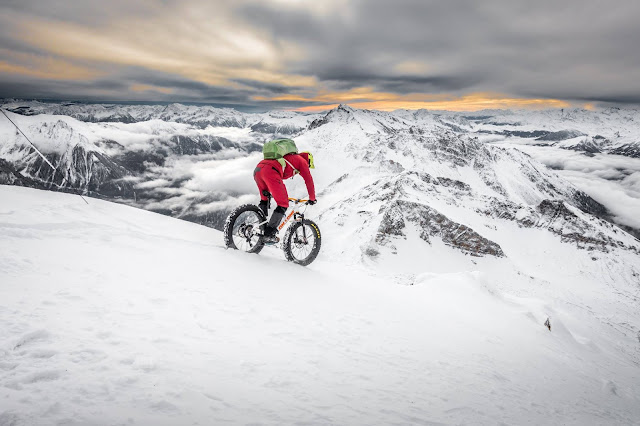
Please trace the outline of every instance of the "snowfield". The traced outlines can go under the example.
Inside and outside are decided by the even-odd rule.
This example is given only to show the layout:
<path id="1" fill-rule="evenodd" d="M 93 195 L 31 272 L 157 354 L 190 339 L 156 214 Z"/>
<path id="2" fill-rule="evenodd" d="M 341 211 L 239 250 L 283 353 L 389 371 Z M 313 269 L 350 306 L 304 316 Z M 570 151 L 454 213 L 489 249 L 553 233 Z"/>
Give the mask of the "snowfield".
<path id="1" fill-rule="evenodd" d="M 599 284 L 596 279 L 584 280 L 570 269 L 574 279 L 552 277 L 578 250 L 544 254 L 557 262 L 541 268 L 534 248 L 559 246 L 546 231 L 527 230 L 532 239 L 529 264 L 526 251 L 502 243 L 512 260 L 500 259 L 457 262 L 437 239 L 421 254 L 429 260 L 412 264 L 412 274 L 398 274 L 403 256 L 387 257 L 380 264 L 342 261 L 330 249 L 307 268 L 288 263 L 279 249 L 265 249 L 259 256 L 224 250 L 220 231 L 122 205 L 89 198 L 88 206 L 78 196 L 0 185 L 0 425 L 114 425 L 313 424 L 358 425 L 389 424 L 640 424 L 640 347 L 637 285 L 615 287 L 618 277 Z M 415 253 L 409 239 L 398 242 L 398 252 Z M 457 264 L 455 272 L 437 269 L 438 260 Z M 550 316 L 551 332 L 542 324 Z"/>

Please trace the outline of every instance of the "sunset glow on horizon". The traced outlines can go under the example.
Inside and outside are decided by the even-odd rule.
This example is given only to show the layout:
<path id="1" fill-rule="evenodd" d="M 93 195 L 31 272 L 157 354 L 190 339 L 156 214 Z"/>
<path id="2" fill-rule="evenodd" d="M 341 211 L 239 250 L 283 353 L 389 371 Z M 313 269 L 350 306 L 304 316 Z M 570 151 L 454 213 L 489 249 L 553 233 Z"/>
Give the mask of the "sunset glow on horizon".
<path id="1" fill-rule="evenodd" d="M 567 108 L 574 105 L 566 101 L 554 99 L 530 99 L 495 97 L 490 97 L 483 94 L 472 94 L 465 96 L 444 100 L 422 101 L 383 100 L 375 101 L 341 102 L 354 108 L 384 111 L 391 111 L 400 109 L 415 110 L 421 109 L 455 111 L 477 111 L 491 109 L 538 109 Z M 291 108 L 295 111 L 306 112 L 320 112 L 337 107 L 340 103 L 332 103 L 334 104 L 316 105 L 297 108 Z"/>

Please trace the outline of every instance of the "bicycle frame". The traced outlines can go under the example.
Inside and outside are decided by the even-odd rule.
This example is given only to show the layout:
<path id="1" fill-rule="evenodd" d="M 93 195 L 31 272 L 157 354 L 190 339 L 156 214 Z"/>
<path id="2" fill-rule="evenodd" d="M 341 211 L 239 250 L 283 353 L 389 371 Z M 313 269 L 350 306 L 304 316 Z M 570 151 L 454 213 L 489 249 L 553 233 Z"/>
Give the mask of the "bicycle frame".
<path id="1" fill-rule="evenodd" d="M 278 227 L 278 232 L 282 230 L 290 220 L 293 217 L 295 221 L 300 221 L 304 220 L 304 212 L 298 211 L 295 207 L 291 207 L 291 211 L 281 223 Z M 296 205 L 305 203 L 309 200 L 305 199 L 301 199 L 293 198 L 289 197 L 288 200 L 292 202 Z M 256 225 L 259 226 L 263 225 L 268 223 L 268 219 Z M 306 232 L 303 227 L 303 234 L 306 239 Z"/>
<path id="2" fill-rule="evenodd" d="M 291 211 L 278 227 L 278 231 L 282 230 L 293 216 L 295 221 L 300 221 L 304 220 L 304 213 L 298 211 L 293 206 Z M 293 201 L 295 205 L 304 203 L 309 200 L 301 199 L 289 198 L 289 201 Z M 303 231 L 304 233 L 304 228 Z"/>

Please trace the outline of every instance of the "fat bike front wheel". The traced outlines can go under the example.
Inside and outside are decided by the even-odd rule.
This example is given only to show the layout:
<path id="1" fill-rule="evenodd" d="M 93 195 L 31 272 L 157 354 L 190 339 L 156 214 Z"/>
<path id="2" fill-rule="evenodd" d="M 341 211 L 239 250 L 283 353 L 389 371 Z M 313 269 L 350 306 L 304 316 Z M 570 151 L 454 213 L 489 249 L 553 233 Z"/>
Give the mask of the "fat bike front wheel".
<path id="1" fill-rule="evenodd" d="M 250 253 L 259 253 L 264 246 L 262 234 L 259 224 L 265 222 L 266 218 L 258 206 L 250 204 L 245 204 L 232 211 L 227 218 L 223 229 L 225 245 L 228 248 L 236 249 Z"/>
<path id="2" fill-rule="evenodd" d="M 310 220 L 305 219 L 301 222 L 294 222 L 288 229 L 285 235 L 283 245 L 283 249 L 287 260 L 301 265 L 306 266 L 313 262 L 319 253 L 321 246 L 321 234 L 317 224 Z"/>

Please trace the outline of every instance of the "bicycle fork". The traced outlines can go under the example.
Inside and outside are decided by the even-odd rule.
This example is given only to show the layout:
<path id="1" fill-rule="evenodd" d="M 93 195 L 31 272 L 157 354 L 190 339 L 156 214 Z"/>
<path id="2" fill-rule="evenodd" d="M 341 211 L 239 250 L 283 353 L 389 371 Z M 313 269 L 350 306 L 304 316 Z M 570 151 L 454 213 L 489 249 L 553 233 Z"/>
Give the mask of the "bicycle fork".
<path id="1" fill-rule="evenodd" d="M 305 244 L 308 244 L 308 242 L 306 234 L 306 228 L 304 225 L 304 217 L 303 213 L 295 212 L 296 213 L 294 216 L 294 221 L 296 221 L 301 222 L 302 234 L 303 241 L 301 241 Z"/>

